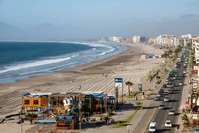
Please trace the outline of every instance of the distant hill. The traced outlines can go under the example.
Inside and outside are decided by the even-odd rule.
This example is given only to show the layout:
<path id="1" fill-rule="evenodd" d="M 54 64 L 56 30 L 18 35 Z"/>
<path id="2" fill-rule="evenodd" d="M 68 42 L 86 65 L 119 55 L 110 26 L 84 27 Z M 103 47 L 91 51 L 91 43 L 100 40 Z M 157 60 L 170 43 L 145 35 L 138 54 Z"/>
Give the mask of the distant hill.
<path id="1" fill-rule="evenodd" d="M 24 29 L 20 28 L 16 26 L 10 25 L 6 23 L 2 22 L 0 22 L 0 40 L 20 40 L 25 38 L 26 32 L 25 33 Z"/>
<path id="2" fill-rule="evenodd" d="M 57 27 L 53 25 L 50 23 L 45 23 L 34 26 L 33 27 L 24 29 L 16 26 L 5 23 L 0 21 L 0 40 L 22 40 L 27 41 L 25 40 L 46 41 L 52 41 L 57 40 L 57 41 L 61 40 L 65 40 L 69 39 L 67 38 L 70 32 L 67 32 L 64 27 Z"/>

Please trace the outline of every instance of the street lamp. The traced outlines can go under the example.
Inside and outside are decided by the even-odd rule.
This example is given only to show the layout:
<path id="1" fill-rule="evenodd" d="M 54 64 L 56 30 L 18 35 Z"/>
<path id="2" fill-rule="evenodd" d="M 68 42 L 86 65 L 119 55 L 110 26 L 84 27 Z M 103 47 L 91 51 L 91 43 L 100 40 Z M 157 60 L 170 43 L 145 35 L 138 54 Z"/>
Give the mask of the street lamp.
<path id="1" fill-rule="evenodd" d="M 108 100 L 107 87 L 107 79 L 108 75 L 107 74 L 103 74 L 106 78 L 106 96 L 105 99 L 106 99 L 105 103 L 106 101 L 105 106 L 105 111 L 106 115 L 108 113 L 108 109 L 107 106 L 108 108 L 107 104 Z"/>
<path id="2" fill-rule="evenodd" d="M 17 111 L 19 112 L 19 115 L 20 121 L 19 121 L 21 125 L 21 133 L 23 132 L 22 129 L 22 115 L 21 117 L 22 110 Z"/>
<path id="3" fill-rule="evenodd" d="M 81 113 L 81 107 L 80 96 L 81 84 L 79 87 L 79 100 L 78 104 L 79 114 L 79 129 L 81 133 L 81 115 L 80 117 Z"/>

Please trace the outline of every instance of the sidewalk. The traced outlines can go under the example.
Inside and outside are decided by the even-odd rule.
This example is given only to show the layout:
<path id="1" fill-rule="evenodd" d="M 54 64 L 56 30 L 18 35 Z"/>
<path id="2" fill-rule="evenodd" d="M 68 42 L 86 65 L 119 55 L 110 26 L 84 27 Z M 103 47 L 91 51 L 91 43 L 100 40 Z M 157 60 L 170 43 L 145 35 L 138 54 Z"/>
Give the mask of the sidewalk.
<path id="1" fill-rule="evenodd" d="M 184 83 L 187 84 L 183 87 L 182 96 L 182 97 L 180 105 L 184 104 L 186 102 L 186 98 L 188 97 L 190 85 L 188 83 Z M 181 117 L 185 114 L 181 111 L 183 110 L 179 108 L 179 113 L 181 113 L 179 117 L 178 118 L 178 124 L 180 124 L 180 128 L 175 130 L 177 131 L 175 132 L 182 132 L 183 130 L 183 124 L 184 122 Z M 188 81 L 189 77 L 186 77 L 184 81 L 186 81 L 184 82 Z M 189 75 L 189 73 L 186 74 Z M 187 132 L 189 132 L 188 130 Z"/>

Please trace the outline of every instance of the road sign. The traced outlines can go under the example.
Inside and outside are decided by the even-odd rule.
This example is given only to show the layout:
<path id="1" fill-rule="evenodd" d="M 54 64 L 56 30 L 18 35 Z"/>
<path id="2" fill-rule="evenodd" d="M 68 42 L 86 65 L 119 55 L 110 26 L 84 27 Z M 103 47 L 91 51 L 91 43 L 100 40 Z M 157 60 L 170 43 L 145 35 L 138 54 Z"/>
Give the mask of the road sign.
<path id="1" fill-rule="evenodd" d="M 121 78 L 115 78 L 115 87 L 122 87 L 123 81 L 123 79 Z"/>
<path id="2" fill-rule="evenodd" d="M 123 79 L 121 78 L 115 78 L 115 83 L 122 83 L 123 81 Z"/>
<path id="3" fill-rule="evenodd" d="M 138 84 L 138 88 L 141 92 L 142 90 L 142 84 Z"/>
<path id="4" fill-rule="evenodd" d="M 115 83 L 115 87 L 122 87 L 122 83 Z"/>

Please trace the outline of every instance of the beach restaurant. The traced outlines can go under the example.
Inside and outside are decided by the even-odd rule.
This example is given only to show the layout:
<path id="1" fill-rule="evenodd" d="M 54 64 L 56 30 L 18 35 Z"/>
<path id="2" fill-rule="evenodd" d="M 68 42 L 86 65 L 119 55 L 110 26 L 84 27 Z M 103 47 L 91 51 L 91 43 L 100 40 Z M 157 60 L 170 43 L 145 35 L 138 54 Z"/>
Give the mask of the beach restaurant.
<path id="1" fill-rule="evenodd" d="M 39 113 L 39 114 L 45 111 L 51 111 L 51 114 L 53 114 L 57 116 L 63 114 L 69 115 L 70 114 L 77 113 L 78 111 L 78 104 L 80 101 L 81 105 L 81 111 L 89 113 L 90 116 L 94 113 L 103 113 L 105 112 L 107 108 L 113 109 L 113 107 L 115 100 L 115 96 L 113 95 L 106 95 L 101 91 L 99 92 L 77 92 L 57 93 L 27 93 L 22 96 L 22 105 L 26 113 L 27 112 L 32 112 Z"/>
<path id="2" fill-rule="evenodd" d="M 49 96 L 52 94 L 50 93 L 27 93 L 23 95 L 22 98 L 22 107 L 23 107 L 25 112 L 30 111 L 35 111 L 37 110 L 38 112 L 38 109 L 47 108 L 48 104 Z"/>

